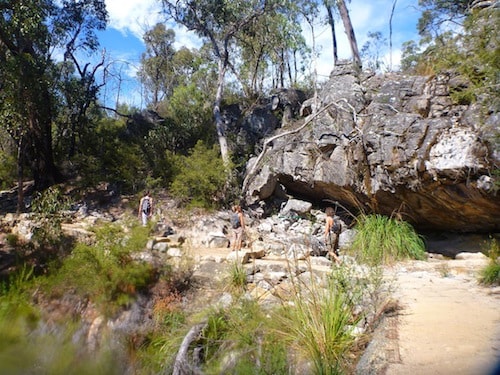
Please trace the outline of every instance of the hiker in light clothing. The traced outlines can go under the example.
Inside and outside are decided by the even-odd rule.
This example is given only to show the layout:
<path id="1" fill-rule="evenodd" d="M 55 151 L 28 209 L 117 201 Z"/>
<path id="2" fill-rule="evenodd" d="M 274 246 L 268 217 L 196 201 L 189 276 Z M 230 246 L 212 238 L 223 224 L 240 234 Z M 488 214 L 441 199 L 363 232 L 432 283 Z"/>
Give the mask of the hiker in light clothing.
<path id="1" fill-rule="evenodd" d="M 234 205 L 232 208 L 233 213 L 231 219 L 231 223 L 233 228 L 234 234 L 234 240 L 232 246 L 232 250 L 237 251 L 241 250 L 243 238 L 243 234 L 245 230 L 245 223 L 244 216 L 240 205 Z"/>
<path id="2" fill-rule="evenodd" d="M 149 191 L 146 191 L 145 195 L 141 198 L 139 205 L 138 215 L 141 219 L 143 227 L 144 226 L 146 226 L 149 218 L 152 216 L 153 208 L 153 200 L 151 196 Z"/>

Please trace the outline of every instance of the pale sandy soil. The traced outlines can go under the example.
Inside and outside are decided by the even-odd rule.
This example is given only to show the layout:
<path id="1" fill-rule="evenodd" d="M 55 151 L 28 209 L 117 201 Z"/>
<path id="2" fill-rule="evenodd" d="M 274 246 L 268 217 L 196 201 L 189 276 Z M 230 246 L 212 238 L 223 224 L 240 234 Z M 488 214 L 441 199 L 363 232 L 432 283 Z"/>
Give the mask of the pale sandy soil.
<path id="1" fill-rule="evenodd" d="M 394 352 L 384 375 L 495 375 L 499 374 L 500 354 L 500 291 L 496 288 L 478 286 L 476 274 L 485 262 L 466 260 L 431 260 L 427 262 L 414 262 L 394 267 L 397 288 L 395 295 L 402 308 L 397 316 L 396 343 L 393 348 Z"/>

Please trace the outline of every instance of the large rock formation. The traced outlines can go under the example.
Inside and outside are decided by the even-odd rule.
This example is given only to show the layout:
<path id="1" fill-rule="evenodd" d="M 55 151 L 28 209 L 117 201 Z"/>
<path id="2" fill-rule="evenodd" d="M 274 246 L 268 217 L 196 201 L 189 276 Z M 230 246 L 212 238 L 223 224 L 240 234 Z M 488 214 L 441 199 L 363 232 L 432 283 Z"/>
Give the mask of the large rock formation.
<path id="1" fill-rule="evenodd" d="M 493 179 L 499 168 L 500 152 L 486 140 L 492 138 L 488 131 L 498 132 L 499 109 L 485 109 L 484 104 L 455 104 L 449 93 L 462 89 L 466 83 L 458 76 L 452 74 L 428 77 L 391 74 L 381 76 L 358 74 L 348 66 L 341 66 L 332 72 L 330 79 L 321 90 L 316 101 L 309 99 L 304 103 L 313 112 L 306 118 L 283 127 L 265 141 L 263 153 L 249 162 L 245 181 L 243 187 L 248 205 L 272 197 L 278 186 L 288 193 L 316 202 L 338 201 L 341 205 L 369 213 L 397 214 L 420 229 L 447 230 L 469 232 L 488 232 L 500 230 L 500 199 Z"/>

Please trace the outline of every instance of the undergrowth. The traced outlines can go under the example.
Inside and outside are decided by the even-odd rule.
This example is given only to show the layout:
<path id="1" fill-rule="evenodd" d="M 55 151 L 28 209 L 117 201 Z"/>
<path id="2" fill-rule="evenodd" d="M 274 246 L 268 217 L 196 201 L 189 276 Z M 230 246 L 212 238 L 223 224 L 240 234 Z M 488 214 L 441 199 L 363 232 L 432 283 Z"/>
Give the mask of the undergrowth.
<path id="1" fill-rule="evenodd" d="M 489 247 L 487 251 L 490 260 L 487 266 L 481 270 L 480 275 L 480 283 L 488 285 L 500 285 L 500 246 L 495 238 L 492 238 L 489 243 Z"/>
<path id="2" fill-rule="evenodd" d="M 352 249 L 356 258 L 363 263 L 374 265 L 381 264 L 389 264 L 400 260 L 409 259 L 415 259 L 422 260 L 426 259 L 425 246 L 422 237 L 417 234 L 414 229 L 409 223 L 380 215 L 361 215 L 358 219 L 356 226 L 357 232 L 352 245 Z"/>

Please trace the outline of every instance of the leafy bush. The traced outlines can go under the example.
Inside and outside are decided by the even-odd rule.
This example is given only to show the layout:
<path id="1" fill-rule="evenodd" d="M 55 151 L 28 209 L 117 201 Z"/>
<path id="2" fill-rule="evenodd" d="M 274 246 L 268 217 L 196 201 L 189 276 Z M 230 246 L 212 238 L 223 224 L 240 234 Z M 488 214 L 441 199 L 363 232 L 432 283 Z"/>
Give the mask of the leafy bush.
<path id="1" fill-rule="evenodd" d="M 185 203 L 192 207 L 197 207 L 212 208 L 222 203 L 224 196 L 224 192 L 228 174 L 217 148 L 208 148 L 202 142 L 198 142 L 187 157 L 179 156 L 179 174 L 175 177 L 171 187 L 171 193 Z"/>
<path id="2" fill-rule="evenodd" d="M 500 255 L 500 247 L 496 239 L 492 238 L 488 252 L 490 260 L 489 264 L 485 268 L 481 270 L 480 275 L 480 283 L 488 285 L 500 285 L 500 263 L 499 259 Z"/>
<path id="3" fill-rule="evenodd" d="M 55 185 L 41 192 L 36 192 L 31 203 L 31 207 L 36 223 L 33 232 L 32 241 L 26 244 L 27 247 L 32 247 L 35 251 L 30 257 L 36 258 L 36 262 L 41 268 L 45 267 L 45 263 L 49 262 L 55 259 L 62 258 L 71 248 L 71 240 L 64 235 L 61 225 L 64 219 L 64 211 L 70 207 L 70 200 L 62 194 L 61 189 Z"/>
<path id="4" fill-rule="evenodd" d="M 16 180 L 16 172 L 17 168 L 14 156 L 8 154 L 1 150 L 0 151 L 0 189 L 6 189 L 12 187 Z"/>
<path id="5" fill-rule="evenodd" d="M 145 246 L 147 239 L 147 229 L 137 225 L 126 234 L 123 228 L 112 224 L 108 224 L 96 230 L 96 241 L 95 245 L 77 244 L 71 255 L 64 260 L 60 269 L 56 271 L 48 282 L 47 289 L 53 293 L 63 293 L 70 290 L 74 290 L 79 294 L 88 298 L 99 305 L 107 312 L 111 312 L 120 306 L 128 304 L 138 291 L 150 284 L 157 277 L 151 265 L 135 260 L 132 256 L 133 252 L 139 251 Z"/>
<path id="6" fill-rule="evenodd" d="M 396 261 L 410 258 L 413 259 L 424 260 L 426 257 L 424 240 L 415 231 L 409 223 L 380 215 L 363 215 L 358 218 L 356 226 L 357 232 L 352 245 L 352 249 L 355 253 L 355 255 L 362 262 L 374 265 L 390 263 Z"/>
<path id="7" fill-rule="evenodd" d="M 144 156 L 142 145 L 134 143 L 135 139 L 127 138 L 128 130 L 126 125 L 123 121 L 110 118 L 101 119 L 91 137 L 85 140 L 85 145 L 82 146 L 82 151 L 72 160 L 74 167 L 79 173 L 82 178 L 81 184 L 84 186 L 95 186 L 104 181 L 119 183 L 122 188 L 127 191 L 135 191 L 140 188 L 144 188 L 144 182 L 148 174 L 145 154 Z"/>

